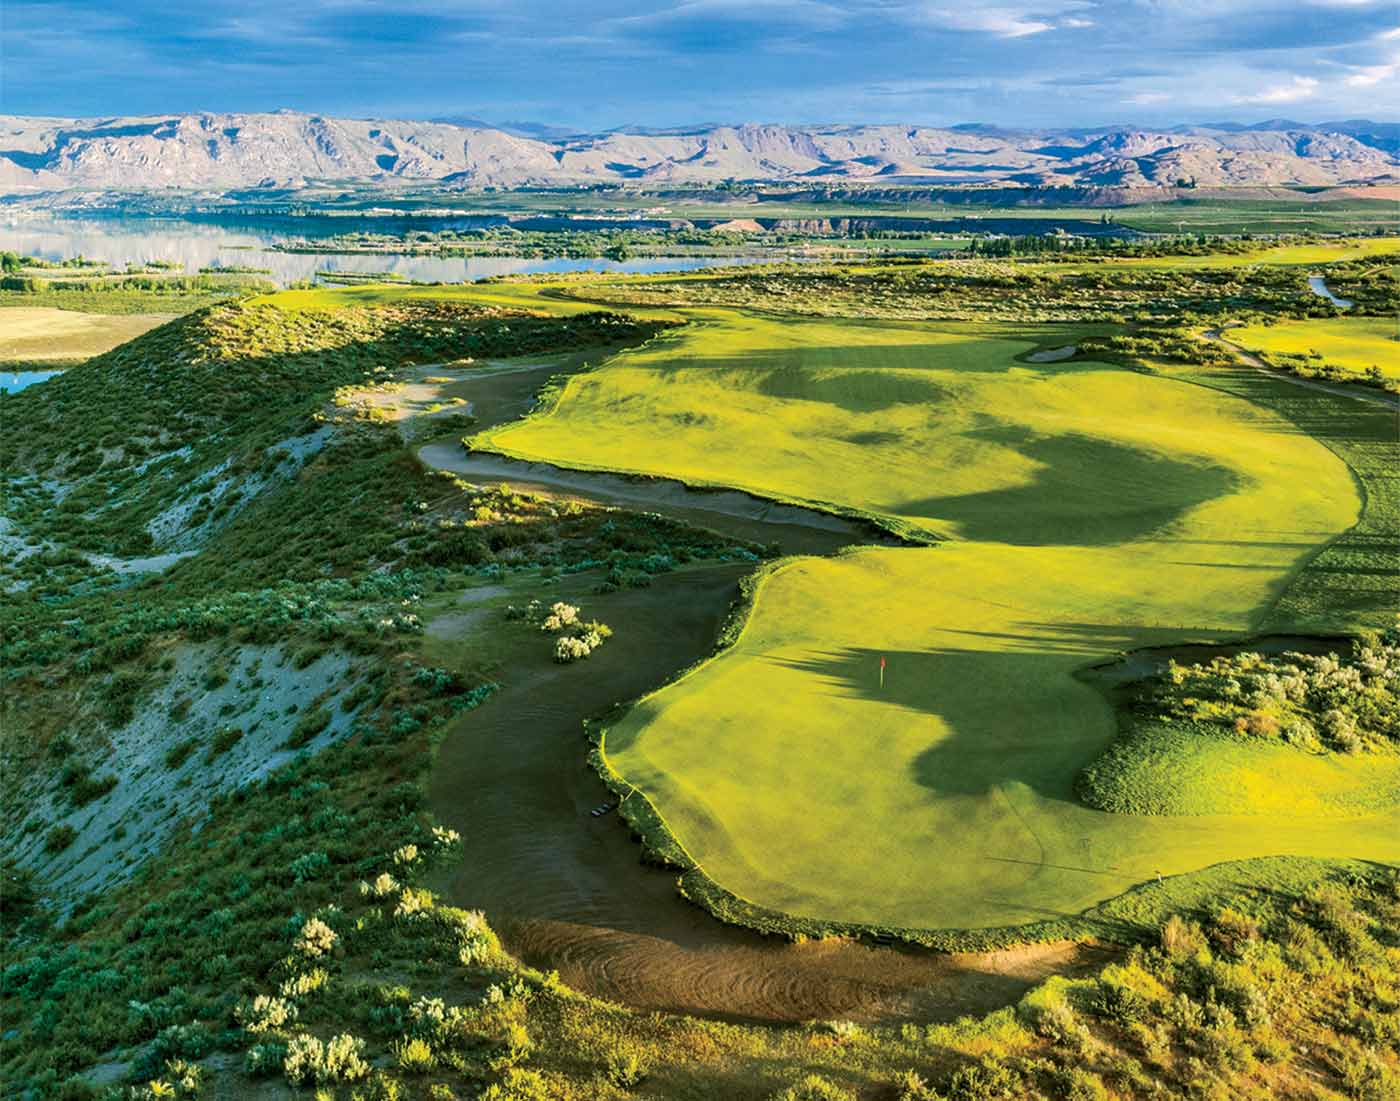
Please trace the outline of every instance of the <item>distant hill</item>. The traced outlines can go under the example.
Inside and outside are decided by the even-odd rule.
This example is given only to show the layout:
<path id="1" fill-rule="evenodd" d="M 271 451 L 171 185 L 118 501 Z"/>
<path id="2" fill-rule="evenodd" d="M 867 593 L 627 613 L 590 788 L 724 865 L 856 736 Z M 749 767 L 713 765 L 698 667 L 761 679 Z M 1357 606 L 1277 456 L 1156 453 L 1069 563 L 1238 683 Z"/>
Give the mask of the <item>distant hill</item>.
<path id="1" fill-rule="evenodd" d="M 1396 125 L 1357 120 L 1313 126 L 1286 121 L 1246 126 L 1225 123 L 1160 131 L 1117 128 L 1055 131 L 1017 130 L 971 125 L 943 129 L 900 125 L 717 125 L 665 130 L 635 128 L 590 135 L 567 135 L 536 124 L 493 126 L 470 119 L 436 122 L 341 119 L 283 111 L 258 114 L 204 114 L 88 119 L 0 117 L 0 193 L 76 189 L 231 189 L 298 186 L 311 181 L 436 181 L 465 188 L 567 185 L 625 181 L 670 185 L 726 181 L 854 182 L 1175 190 L 1183 181 L 1200 188 L 1400 182 L 1400 146 Z"/>

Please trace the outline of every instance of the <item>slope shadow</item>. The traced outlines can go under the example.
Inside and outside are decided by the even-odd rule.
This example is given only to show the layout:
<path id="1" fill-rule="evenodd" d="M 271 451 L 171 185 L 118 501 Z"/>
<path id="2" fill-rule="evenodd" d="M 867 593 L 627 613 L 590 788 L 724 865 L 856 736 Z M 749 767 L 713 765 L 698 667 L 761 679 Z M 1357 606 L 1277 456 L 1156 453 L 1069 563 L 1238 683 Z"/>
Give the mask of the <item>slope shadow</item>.
<path id="1" fill-rule="evenodd" d="M 1031 483 L 975 493 L 902 501 L 885 507 L 896 514 L 958 523 L 966 539 L 1025 545 L 1108 545 L 1136 540 L 1173 523 L 1193 507 L 1235 491 L 1244 480 L 1237 472 L 1212 463 L 1183 461 L 1100 438 L 1079 434 L 1030 436 L 1020 427 L 1008 425 L 969 432 L 964 435 L 1008 447 L 1039 465 Z"/>
<path id="2" fill-rule="evenodd" d="M 780 663 L 817 676 L 838 693 L 938 719 L 940 727 L 930 727 L 929 740 L 912 763 L 913 779 L 923 787 L 946 796 L 979 796 L 1006 785 L 1020 785 L 1047 799 L 1078 803 L 1072 791 L 1077 774 L 1113 739 L 1116 729 L 1111 708 L 1097 691 L 1072 676 L 1076 655 L 1088 659 L 1117 651 L 1124 640 L 1114 628 L 1101 635 L 1060 636 L 1050 626 L 1043 635 L 1008 636 L 1011 650 L 932 648 L 925 650 L 879 650 L 855 646 Z M 885 661 L 883 685 L 880 666 Z"/>

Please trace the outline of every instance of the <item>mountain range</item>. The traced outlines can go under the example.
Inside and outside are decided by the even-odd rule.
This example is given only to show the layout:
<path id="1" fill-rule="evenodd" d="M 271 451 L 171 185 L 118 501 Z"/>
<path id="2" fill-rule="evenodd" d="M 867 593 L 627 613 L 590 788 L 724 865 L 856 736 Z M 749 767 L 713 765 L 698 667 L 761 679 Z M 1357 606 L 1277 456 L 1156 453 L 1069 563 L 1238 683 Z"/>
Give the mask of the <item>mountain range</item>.
<path id="1" fill-rule="evenodd" d="M 0 194 L 83 189 L 105 190 L 293 188 L 327 181 L 429 182 L 466 189 L 628 183 L 659 186 L 713 184 L 727 180 L 972 186 L 1154 189 L 1349 185 L 1400 182 L 1400 125 L 1362 120 L 1310 125 L 1285 120 L 1247 125 L 1224 123 L 1168 129 L 1015 130 L 975 125 L 941 128 L 910 125 L 717 125 L 669 130 L 632 130 L 573 135 L 538 125 L 493 126 L 477 121 L 359 120 L 281 111 L 269 113 L 202 113 L 87 119 L 0 116 Z"/>

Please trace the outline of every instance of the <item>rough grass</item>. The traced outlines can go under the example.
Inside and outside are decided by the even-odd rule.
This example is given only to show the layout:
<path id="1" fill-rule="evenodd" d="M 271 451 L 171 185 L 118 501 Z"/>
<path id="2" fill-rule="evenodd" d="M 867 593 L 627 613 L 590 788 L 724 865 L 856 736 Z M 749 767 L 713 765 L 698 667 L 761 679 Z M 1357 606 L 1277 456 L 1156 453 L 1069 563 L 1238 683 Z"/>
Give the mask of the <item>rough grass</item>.
<path id="1" fill-rule="evenodd" d="M 1208 727 L 1187 723 L 1143 722 L 1087 769 L 1078 790 L 1085 801 L 1100 809 L 1119 814 L 1181 815 L 1238 815 L 1347 817 L 1393 811 L 1400 803 L 1400 762 L 1394 755 L 1362 754 L 1358 756 L 1310 754 L 1289 746 L 1229 738 Z"/>

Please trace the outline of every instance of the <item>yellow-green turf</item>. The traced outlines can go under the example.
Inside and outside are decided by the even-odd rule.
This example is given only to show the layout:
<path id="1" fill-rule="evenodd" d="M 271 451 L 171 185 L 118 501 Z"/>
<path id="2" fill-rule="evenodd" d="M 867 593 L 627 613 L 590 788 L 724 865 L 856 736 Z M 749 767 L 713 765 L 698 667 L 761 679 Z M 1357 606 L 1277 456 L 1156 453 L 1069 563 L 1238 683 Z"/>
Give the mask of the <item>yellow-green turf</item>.
<path id="1" fill-rule="evenodd" d="M 1321 355 L 1320 363 L 1334 364 L 1360 373 L 1375 365 L 1388 378 L 1400 378 L 1400 324 L 1393 318 L 1345 317 L 1299 321 L 1281 321 L 1266 325 L 1252 325 L 1233 329 L 1227 334 L 1232 341 L 1246 348 L 1266 354 L 1274 353 L 1310 355 L 1315 352 Z"/>
<path id="2" fill-rule="evenodd" d="M 1243 815 L 1111 816 L 1076 801 L 1073 780 L 1115 737 L 1112 707 L 1074 672 L 1132 647 L 1245 635 L 1263 624 L 1291 578 L 1320 547 L 1355 523 L 1362 503 L 1348 467 L 1321 443 L 1266 408 L 1207 386 L 1083 361 L 1025 364 L 1016 355 L 1073 338 L 1068 329 L 817 321 L 720 310 L 684 310 L 691 324 L 571 379 L 551 410 L 490 433 L 486 443 L 507 453 L 572 465 L 646 472 L 894 516 L 952 541 L 933 547 L 865 548 L 834 559 L 792 559 L 771 569 L 758 588 L 751 617 L 734 647 L 643 701 L 607 732 L 607 761 L 652 802 L 680 843 L 717 884 L 754 903 L 811 917 L 909 927 L 991 927 L 1070 915 L 1143 881 L 1243 858 L 1284 854 L 1400 861 L 1400 807 L 1339 817 L 1336 802 L 1254 798 Z M 1283 793 L 1311 776 L 1303 756 L 1279 758 L 1272 780 Z M 1343 767 L 1332 795 L 1374 780 L 1366 760 Z M 519 286 L 488 290 L 523 306 L 535 291 Z"/>
<path id="3" fill-rule="evenodd" d="M 1377 237 L 1266 246 L 1239 253 L 1209 253 L 1197 256 L 1130 257 L 1111 259 L 1110 263 L 1169 269 L 1228 268 L 1256 265 L 1311 266 L 1400 253 L 1400 236 Z"/>

